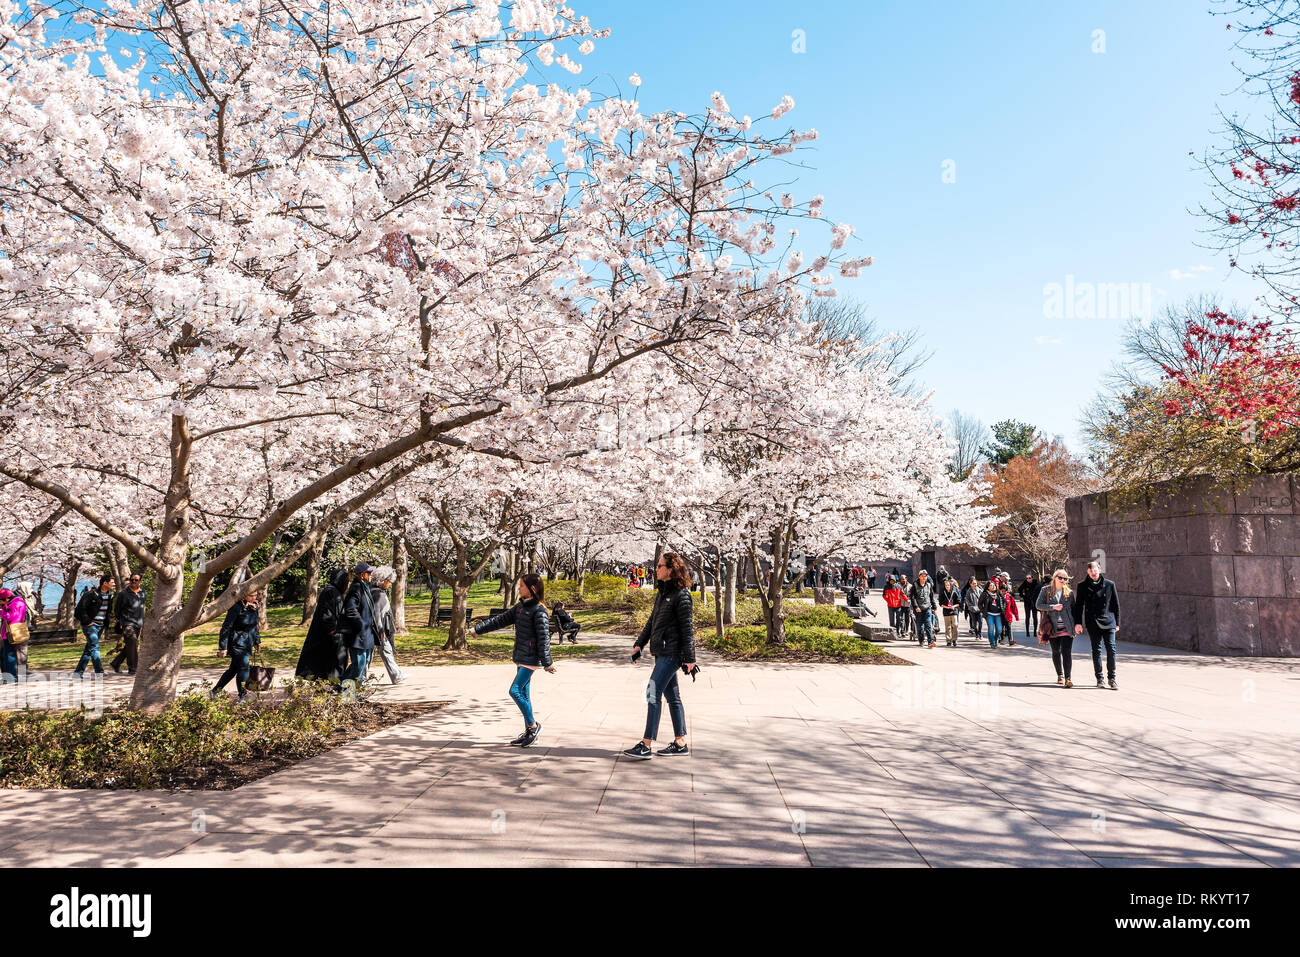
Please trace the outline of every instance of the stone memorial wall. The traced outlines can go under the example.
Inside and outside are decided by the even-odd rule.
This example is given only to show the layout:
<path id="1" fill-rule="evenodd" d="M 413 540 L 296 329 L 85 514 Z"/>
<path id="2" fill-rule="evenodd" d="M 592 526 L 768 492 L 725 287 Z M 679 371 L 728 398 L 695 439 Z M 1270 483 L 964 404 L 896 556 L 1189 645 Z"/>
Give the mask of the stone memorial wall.
<path id="1" fill-rule="evenodd" d="M 1077 582 L 1089 560 L 1098 560 L 1120 591 L 1122 639 L 1219 655 L 1300 656 L 1300 474 L 1256 478 L 1238 491 L 1204 481 L 1176 494 L 1166 486 L 1152 486 L 1141 505 L 1124 511 L 1111 510 L 1107 492 L 1066 501 L 1070 571 Z"/>

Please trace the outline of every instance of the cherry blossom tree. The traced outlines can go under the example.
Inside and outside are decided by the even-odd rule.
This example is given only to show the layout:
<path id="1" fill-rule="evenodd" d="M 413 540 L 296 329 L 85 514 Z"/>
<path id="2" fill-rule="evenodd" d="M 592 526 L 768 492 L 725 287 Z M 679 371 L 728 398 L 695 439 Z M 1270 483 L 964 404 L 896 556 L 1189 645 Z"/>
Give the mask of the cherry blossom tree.
<path id="1" fill-rule="evenodd" d="M 558 456 L 630 369 L 675 364 L 706 378 L 718 369 L 711 342 L 768 335 L 800 283 L 822 275 L 853 229 L 831 223 L 828 255 L 772 269 L 780 218 L 820 219 L 823 202 L 775 195 L 756 178 L 815 132 L 760 133 L 790 110 L 785 100 L 763 121 L 734 116 L 719 93 L 704 116 L 641 113 L 636 103 L 538 81 L 551 66 L 573 73 L 600 33 L 559 3 L 541 0 L 498 6 L 364 0 L 351 4 L 121 0 L 0 3 L 0 149 L 8 174 L 0 185 L 0 301 L 14 331 L 0 380 L 5 436 L 0 472 L 76 512 L 155 575 L 131 706 L 154 711 L 173 699 L 185 632 L 214 618 L 311 551 L 329 531 L 422 466 L 464 449 L 518 459 L 544 421 Z M 233 570 L 306 508 L 315 515 L 305 534 L 261 570 L 212 597 L 213 580 Z M 251 477 L 270 474 L 271 499 L 248 495 Z M 183 572 L 200 551 L 191 588 Z M 653 389 L 646 401 L 674 401 Z"/>

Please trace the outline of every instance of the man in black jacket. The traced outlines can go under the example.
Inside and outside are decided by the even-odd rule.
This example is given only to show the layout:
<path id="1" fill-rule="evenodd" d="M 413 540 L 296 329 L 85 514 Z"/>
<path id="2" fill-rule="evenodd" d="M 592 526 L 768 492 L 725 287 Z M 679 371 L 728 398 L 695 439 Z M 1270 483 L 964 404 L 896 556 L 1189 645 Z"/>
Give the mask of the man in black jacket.
<path id="1" fill-rule="evenodd" d="M 77 677 L 83 676 L 87 663 L 92 663 L 96 674 L 103 674 L 103 667 L 98 647 L 100 638 L 107 630 L 111 621 L 115 581 L 112 575 L 103 575 L 100 580 L 98 589 L 87 588 L 79 599 L 74 612 L 75 620 L 81 625 L 86 640 L 84 651 L 74 672 Z"/>
<path id="2" fill-rule="evenodd" d="M 1029 573 L 1018 587 L 1016 592 L 1025 611 L 1026 636 L 1031 638 L 1038 628 L 1038 610 L 1036 604 L 1041 585 L 1033 574 Z"/>
<path id="3" fill-rule="evenodd" d="M 119 673 L 123 662 L 127 663 L 128 674 L 134 674 L 137 666 L 139 637 L 144 621 L 146 609 L 146 600 L 141 587 L 141 577 L 138 573 L 130 576 L 128 588 L 118 595 L 114 607 L 114 616 L 117 622 L 117 628 L 122 638 L 123 646 L 110 664 L 115 673 Z"/>
<path id="4" fill-rule="evenodd" d="M 651 614 L 633 648 L 632 661 L 636 660 L 648 643 L 650 652 L 656 660 L 646 692 L 648 711 L 644 738 L 622 754 L 635 759 L 648 759 L 652 757 L 651 745 L 657 736 L 662 698 L 667 698 L 674 731 L 674 743 L 656 752 L 663 756 L 687 755 L 690 751 L 685 742 L 686 730 L 685 714 L 677 678 L 679 667 L 689 674 L 696 669 L 693 624 L 693 605 L 690 587 L 690 573 L 684 559 L 675 553 L 665 552 L 656 567 L 658 594 Z"/>
<path id="5" fill-rule="evenodd" d="M 1117 690 L 1116 673 L 1116 638 L 1120 624 L 1120 609 L 1115 585 L 1101 574 L 1100 565 L 1094 561 L 1087 565 L 1087 575 L 1077 584 L 1072 605 L 1076 635 L 1087 629 L 1091 644 L 1097 688 L 1106 688 L 1102 675 L 1101 650 L 1104 642 L 1107 664 L 1107 676 L 1110 689 Z"/>

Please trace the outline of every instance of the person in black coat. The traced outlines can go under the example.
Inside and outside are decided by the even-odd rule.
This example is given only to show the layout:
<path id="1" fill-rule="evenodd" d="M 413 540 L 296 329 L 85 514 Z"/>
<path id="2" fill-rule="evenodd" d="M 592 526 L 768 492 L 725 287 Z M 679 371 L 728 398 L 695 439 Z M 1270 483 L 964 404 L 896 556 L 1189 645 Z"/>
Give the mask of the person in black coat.
<path id="1" fill-rule="evenodd" d="M 346 569 L 338 569 L 331 576 L 328 584 L 320 591 L 314 613 L 300 655 L 295 673 L 300 678 L 339 681 L 348 669 L 348 657 L 340 629 L 344 596 L 350 576 Z"/>
<path id="2" fill-rule="evenodd" d="M 557 602 L 551 610 L 551 616 L 549 625 L 550 633 L 556 636 L 556 644 L 560 643 L 567 638 L 570 644 L 576 643 L 576 636 L 580 630 L 580 626 L 568 613 L 563 602 Z"/>
<path id="3" fill-rule="evenodd" d="M 379 632 L 378 621 L 370 586 L 370 581 L 374 567 L 362 561 L 353 570 L 353 580 L 344 599 L 340 620 L 340 629 L 350 662 L 344 678 L 357 682 L 364 682 L 368 676 L 370 662 Z"/>
<path id="4" fill-rule="evenodd" d="M 1038 581 L 1034 574 L 1026 574 L 1024 581 L 1018 587 L 1016 593 L 1021 598 L 1021 604 L 1025 611 L 1026 636 L 1031 636 L 1037 632 L 1039 623 L 1039 609 L 1037 603 L 1043 584 Z"/>
<path id="5" fill-rule="evenodd" d="M 104 673 L 98 645 L 101 638 L 109 629 L 112 619 L 115 580 L 112 575 L 105 575 L 100 578 L 98 590 L 93 590 L 88 587 L 82 592 L 74 611 L 74 618 L 81 625 L 85 639 L 85 647 L 73 674 L 79 677 L 83 675 L 87 664 L 92 664 L 97 675 Z"/>
<path id="6" fill-rule="evenodd" d="M 231 679 L 235 677 L 239 700 L 243 701 L 247 696 L 246 685 L 249 676 L 250 656 L 260 644 L 260 632 L 258 618 L 258 593 L 254 591 L 240 599 L 228 611 L 219 634 L 219 657 L 230 657 L 230 665 L 211 691 L 212 697 L 216 697 Z"/>
<path id="7" fill-rule="evenodd" d="M 1097 688 L 1106 688 L 1102 678 L 1101 651 L 1103 644 L 1106 652 L 1107 676 L 1110 689 L 1117 690 L 1116 671 L 1116 638 L 1120 624 L 1120 610 L 1116 588 L 1113 583 L 1102 575 L 1099 562 L 1088 563 L 1086 576 L 1077 584 L 1072 606 L 1076 634 L 1082 633 L 1086 627 L 1091 644 Z"/>
<path id="8" fill-rule="evenodd" d="M 651 745 L 657 736 L 661 709 L 661 699 L 667 699 L 674 732 L 674 742 L 656 753 L 667 756 L 690 754 L 685 742 L 686 724 L 677 673 L 679 668 L 689 674 L 697 668 L 693 638 L 693 605 L 690 588 L 690 574 L 686 563 L 679 554 L 665 552 L 656 567 L 658 594 L 650 616 L 634 646 L 632 660 L 636 661 L 647 644 L 655 662 L 646 695 L 648 706 L 644 739 L 622 753 L 634 759 L 648 759 L 652 756 Z"/>
<path id="9" fill-rule="evenodd" d="M 523 715 L 526 727 L 521 735 L 510 742 L 512 746 L 528 747 L 535 743 L 541 731 L 541 723 L 535 720 L 531 706 L 530 685 L 532 672 L 541 667 L 553 675 L 556 671 L 550 655 L 549 617 L 542 601 L 544 594 L 544 582 L 539 575 L 531 573 L 522 577 L 520 584 L 521 601 L 509 609 L 474 626 L 474 634 L 479 635 L 513 625 L 516 630 L 512 658 L 517 667 L 517 672 L 509 693 Z"/>

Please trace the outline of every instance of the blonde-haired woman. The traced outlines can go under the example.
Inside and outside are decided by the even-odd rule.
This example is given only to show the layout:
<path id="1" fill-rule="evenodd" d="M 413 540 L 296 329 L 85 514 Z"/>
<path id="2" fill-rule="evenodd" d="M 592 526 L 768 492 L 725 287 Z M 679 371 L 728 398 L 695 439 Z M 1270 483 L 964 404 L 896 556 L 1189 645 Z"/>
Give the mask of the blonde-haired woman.
<path id="1" fill-rule="evenodd" d="M 1073 687 L 1072 676 L 1072 647 L 1075 623 L 1072 610 L 1072 600 L 1068 574 L 1064 569 L 1058 569 L 1040 591 L 1035 604 L 1042 617 L 1040 628 L 1040 643 L 1050 644 L 1057 677 L 1057 684 L 1069 688 Z"/>

